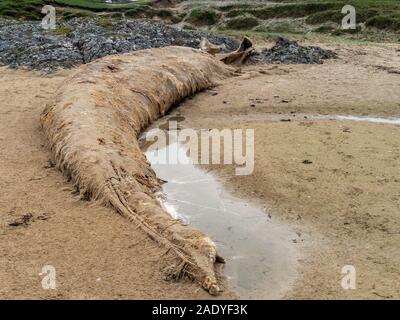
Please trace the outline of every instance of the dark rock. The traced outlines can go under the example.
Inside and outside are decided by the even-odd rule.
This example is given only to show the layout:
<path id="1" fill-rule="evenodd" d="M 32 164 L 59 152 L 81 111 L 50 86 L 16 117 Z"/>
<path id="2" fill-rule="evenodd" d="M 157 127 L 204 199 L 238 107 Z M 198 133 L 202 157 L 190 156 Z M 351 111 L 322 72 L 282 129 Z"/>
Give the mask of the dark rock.
<path id="1" fill-rule="evenodd" d="M 97 19 L 88 19 L 76 18 L 66 22 L 59 23 L 57 31 L 47 31 L 42 28 L 39 22 L 24 22 L 8 20 L 0 20 L 0 65 L 6 65 L 13 68 L 22 67 L 43 70 L 51 72 L 59 68 L 69 68 L 98 59 L 107 55 L 130 52 L 143 49 L 163 47 L 174 45 L 198 48 L 202 37 L 207 37 L 211 43 L 220 45 L 224 44 L 227 52 L 236 50 L 240 43 L 232 38 L 212 35 L 200 32 L 181 31 L 158 23 L 134 20 L 130 21 L 115 21 L 106 26 L 100 26 Z"/>
<path id="2" fill-rule="evenodd" d="M 279 37 L 273 47 L 269 49 L 265 49 L 260 52 L 256 52 L 250 57 L 249 62 L 255 64 L 263 63 L 272 64 L 322 64 L 324 59 L 332 59 L 337 57 L 336 53 L 330 50 L 326 50 L 319 47 L 311 46 L 302 46 L 296 41 L 291 41 L 287 39 Z"/>
<path id="3" fill-rule="evenodd" d="M 29 213 L 25 214 L 21 217 L 13 222 L 9 223 L 10 228 L 11 227 L 15 227 L 24 226 L 24 227 L 28 226 L 30 221 L 33 217 L 32 213 Z"/>

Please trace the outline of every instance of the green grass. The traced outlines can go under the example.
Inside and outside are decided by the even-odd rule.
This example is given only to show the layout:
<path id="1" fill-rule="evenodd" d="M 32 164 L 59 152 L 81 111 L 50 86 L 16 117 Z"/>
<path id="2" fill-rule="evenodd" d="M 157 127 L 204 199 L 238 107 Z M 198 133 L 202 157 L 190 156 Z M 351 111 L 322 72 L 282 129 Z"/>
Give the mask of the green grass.
<path id="1" fill-rule="evenodd" d="M 329 10 L 316 13 L 307 17 L 306 22 L 313 25 L 318 24 L 330 22 L 340 23 L 344 16 L 340 10 Z M 386 12 L 385 10 L 380 10 L 376 8 L 359 8 L 356 12 L 357 23 L 362 23 L 366 22 L 369 18 L 377 16 Z"/>
<path id="2" fill-rule="evenodd" d="M 243 15 L 245 16 L 240 16 L 230 19 L 226 21 L 225 26 L 227 29 L 240 30 L 249 30 L 259 25 L 259 21 L 253 16 L 249 15 Z"/>
<path id="3" fill-rule="evenodd" d="M 254 6 L 251 4 L 246 3 L 244 4 L 239 3 L 235 4 L 224 4 L 220 6 L 218 6 L 218 9 L 223 12 L 227 12 L 232 10 L 235 9 L 250 9 Z"/>
<path id="4" fill-rule="evenodd" d="M 267 25 L 261 25 L 251 30 L 261 32 L 269 32 L 287 34 L 300 34 L 304 33 L 304 28 L 302 29 L 301 25 L 297 25 L 293 22 L 289 21 L 286 20 L 282 21 L 277 20 Z"/>
<path id="5" fill-rule="evenodd" d="M 196 25 L 202 26 L 215 24 L 218 20 L 219 18 L 219 14 L 214 10 L 206 8 L 196 8 L 192 10 L 191 10 L 188 21 L 189 22 Z"/>
<path id="6" fill-rule="evenodd" d="M 42 8 L 45 3 L 41 0 L 22 0 L 17 2 L 14 0 L 1 0 L 0 5 L 0 17 L 12 18 L 19 19 L 21 18 L 27 20 L 37 20 L 44 16 L 40 13 Z"/>
<path id="7" fill-rule="evenodd" d="M 61 18 L 67 21 L 70 20 L 74 18 L 92 18 L 97 16 L 94 13 L 82 11 L 77 11 L 66 8 L 67 9 L 61 10 L 63 11 L 58 12 L 58 17 L 63 17 Z"/>
<path id="8" fill-rule="evenodd" d="M 112 19 L 108 17 L 100 17 L 97 22 L 98 25 L 106 29 L 111 29 L 113 24 L 112 21 Z"/>
<path id="9" fill-rule="evenodd" d="M 247 13 L 261 19 L 281 18 L 292 17 L 292 18 L 303 17 L 315 13 L 335 8 L 338 5 L 334 2 L 325 2 L 323 3 L 312 3 L 290 4 L 281 5 L 264 7 L 265 8 L 236 9 L 229 11 L 227 14 L 228 17 L 236 17 Z"/>
<path id="10" fill-rule="evenodd" d="M 121 4 L 110 4 L 103 2 L 99 1 L 81 0 L 49 0 L 48 2 L 52 2 L 59 5 L 78 8 L 87 9 L 95 11 L 109 11 L 133 9 L 139 8 L 143 6 L 147 5 L 152 1 L 146 0 L 139 0 L 131 3 Z"/>
<path id="11" fill-rule="evenodd" d="M 59 27 L 52 31 L 52 34 L 57 35 L 68 36 L 70 34 L 72 30 L 70 28 L 63 26 L 61 27 Z"/>
<path id="12" fill-rule="evenodd" d="M 76 16 L 91 16 L 99 12 L 104 12 L 116 13 L 128 10 L 132 12 L 138 10 L 142 10 L 150 4 L 152 0 L 140 0 L 132 3 L 120 4 L 110 4 L 98 1 L 82 0 L 0 0 L 0 17 L 28 20 L 40 20 L 44 17 L 41 11 L 42 7 L 47 4 L 53 5 L 57 7 L 62 7 L 61 16 L 65 17 L 69 19 Z M 78 10 L 82 8 L 82 12 Z M 66 14 L 65 12 L 70 12 Z"/>
<path id="13" fill-rule="evenodd" d="M 357 24 L 363 23 L 370 32 L 380 33 L 381 31 L 394 33 L 392 39 L 396 39 L 396 34 L 400 33 L 400 0 L 291 0 L 274 0 L 274 2 L 279 4 L 266 6 L 265 4 L 255 3 L 251 6 L 246 5 L 240 6 L 231 5 L 226 7 L 226 16 L 229 18 L 239 18 L 250 15 L 260 20 L 262 24 L 256 30 L 276 31 L 274 24 L 268 23 L 262 23 L 262 21 L 270 22 L 274 19 L 285 19 L 290 22 L 281 30 L 291 30 L 296 33 L 303 32 L 305 28 L 301 27 L 296 30 L 299 21 L 304 21 L 308 29 L 311 29 L 318 33 L 326 33 L 336 35 L 344 35 L 355 34 L 363 36 L 363 29 L 359 24 L 356 30 L 341 30 L 341 21 L 345 15 L 341 11 L 344 5 L 350 4 L 356 8 L 356 14 Z M 229 29 L 243 30 L 244 28 L 236 28 L 235 25 L 228 26 Z M 249 30 L 254 27 L 248 27 Z"/>
<path id="14" fill-rule="evenodd" d="M 371 27 L 373 27 L 384 30 L 390 30 L 395 31 L 400 30 L 400 15 L 398 14 L 396 15 L 388 15 L 382 16 L 382 15 L 370 18 L 366 21 L 366 26 Z"/>

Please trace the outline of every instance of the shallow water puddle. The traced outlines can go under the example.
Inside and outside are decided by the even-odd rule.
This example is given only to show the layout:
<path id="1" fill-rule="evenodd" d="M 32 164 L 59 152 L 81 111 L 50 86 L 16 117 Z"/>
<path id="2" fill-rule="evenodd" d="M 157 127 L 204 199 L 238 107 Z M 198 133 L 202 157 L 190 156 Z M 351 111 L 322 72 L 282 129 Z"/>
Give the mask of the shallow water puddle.
<path id="1" fill-rule="evenodd" d="M 161 150 L 155 151 L 146 151 L 146 156 L 159 178 L 167 181 L 163 186 L 163 193 L 160 197 L 162 203 L 165 208 L 172 216 L 192 225 L 205 233 L 217 244 L 219 252 L 226 260 L 225 273 L 231 285 L 241 298 L 254 299 L 273 299 L 281 297 L 291 285 L 296 275 L 296 258 L 295 245 L 292 241 L 299 237 L 286 226 L 272 221 L 267 212 L 249 204 L 242 200 L 234 197 L 225 192 L 221 184 L 215 176 L 200 169 L 192 164 L 177 164 L 173 165 L 157 164 L 157 159 L 169 152 L 179 152 L 180 157 L 187 157 L 185 152 L 180 147 L 178 143 L 174 143 Z"/>
<path id="2" fill-rule="evenodd" d="M 327 116 L 328 118 L 336 120 L 347 121 L 354 121 L 365 122 L 378 123 L 387 124 L 400 125 L 400 118 L 387 118 L 369 117 L 353 116 L 349 115 L 347 116 L 338 115 L 334 116 Z"/>
<path id="3" fill-rule="evenodd" d="M 174 217 L 192 225 L 205 233 L 217 244 L 219 252 L 226 260 L 225 274 L 234 290 L 244 299 L 274 299 L 282 297 L 291 286 L 295 279 L 298 253 L 294 243 L 299 240 L 299 236 L 286 225 L 273 221 L 265 211 L 229 194 L 215 176 L 192 164 L 184 149 L 177 143 L 173 143 L 158 151 L 148 151 L 149 143 L 143 143 L 143 149 L 147 158 L 160 179 L 167 181 L 163 186 L 163 192 L 159 196 L 160 201 L 166 210 Z M 385 118 L 344 115 L 306 115 L 310 120 L 323 120 L 356 121 L 400 125 L 400 118 Z M 158 164 L 158 159 L 168 158 L 169 153 L 178 154 L 179 159 L 184 159 L 191 164 L 178 164 L 172 165 Z M 162 130 L 169 130 L 168 121 L 157 126 Z M 168 119 L 172 121 L 184 121 L 183 117 L 178 116 Z"/>

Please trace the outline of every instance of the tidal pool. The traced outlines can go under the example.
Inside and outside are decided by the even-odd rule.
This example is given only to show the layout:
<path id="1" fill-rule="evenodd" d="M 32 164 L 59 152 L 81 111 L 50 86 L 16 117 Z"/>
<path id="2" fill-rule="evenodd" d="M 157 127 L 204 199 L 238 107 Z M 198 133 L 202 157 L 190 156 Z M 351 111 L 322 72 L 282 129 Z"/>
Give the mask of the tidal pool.
<path id="1" fill-rule="evenodd" d="M 228 279 L 230 286 L 236 291 L 240 298 L 247 299 L 276 299 L 282 297 L 291 286 L 296 276 L 297 249 L 295 243 L 299 236 L 288 226 L 274 221 L 266 211 L 232 195 L 225 191 L 223 186 L 213 174 L 206 172 L 194 165 L 187 159 L 188 164 L 159 164 L 157 159 L 164 156 L 170 152 L 178 152 L 181 158 L 187 157 L 186 152 L 178 143 L 172 143 L 162 149 L 149 151 L 143 150 L 156 173 L 159 178 L 165 181 L 162 192 L 158 195 L 162 205 L 172 216 L 194 226 L 205 233 L 217 244 L 219 252 L 226 260 L 224 272 Z"/>

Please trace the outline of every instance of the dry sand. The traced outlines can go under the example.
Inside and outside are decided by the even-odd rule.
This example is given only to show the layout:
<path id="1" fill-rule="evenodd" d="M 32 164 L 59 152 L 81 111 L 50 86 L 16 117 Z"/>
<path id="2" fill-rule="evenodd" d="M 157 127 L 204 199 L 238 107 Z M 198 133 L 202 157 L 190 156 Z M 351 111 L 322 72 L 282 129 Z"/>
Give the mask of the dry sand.
<path id="1" fill-rule="evenodd" d="M 235 177 L 231 167 L 207 168 L 223 178 L 229 191 L 268 208 L 274 219 L 292 224 L 300 234 L 297 245 L 302 256 L 299 262 L 299 276 L 294 286 L 286 294 L 285 298 L 400 298 L 400 250 L 398 244 L 400 240 L 400 173 L 400 126 L 367 123 L 312 120 L 303 116 L 311 114 L 343 114 L 400 117 L 400 59 L 400 47 L 393 45 L 364 47 L 335 47 L 342 58 L 319 66 L 270 66 L 245 68 L 242 76 L 232 79 L 215 89 L 216 95 L 204 92 L 185 102 L 172 113 L 185 116 L 184 126 L 198 128 L 254 128 L 256 132 L 256 161 L 255 174 L 247 177 Z M 0 126 L 1 223 L 0 298 L 117 299 L 182 298 L 206 299 L 211 297 L 196 285 L 188 282 L 172 283 L 163 281 L 157 262 L 161 250 L 132 225 L 111 210 L 80 201 L 74 196 L 70 185 L 52 165 L 39 128 L 39 116 L 48 100 L 62 81 L 71 71 L 64 71 L 51 76 L 25 71 L 15 71 L 2 68 L 0 72 L 1 81 Z M 46 291 L 41 288 L 39 273 L 45 264 L 53 264 L 57 270 L 58 290 Z M 345 291 L 340 287 L 341 269 L 347 263 L 357 268 L 357 290 Z M 27 226 L 15 227 L 8 225 L 29 213 L 33 214 Z M 220 298 L 230 298 L 232 294 L 225 293 Z M 302 164 L 307 158 L 312 164 Z M 278 121 L 291 118 L 290 122 Z"/>

